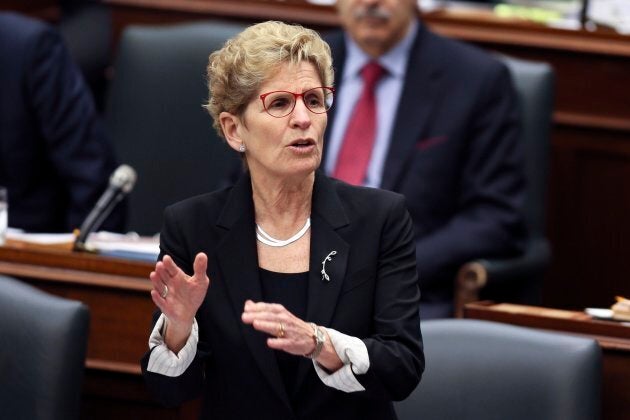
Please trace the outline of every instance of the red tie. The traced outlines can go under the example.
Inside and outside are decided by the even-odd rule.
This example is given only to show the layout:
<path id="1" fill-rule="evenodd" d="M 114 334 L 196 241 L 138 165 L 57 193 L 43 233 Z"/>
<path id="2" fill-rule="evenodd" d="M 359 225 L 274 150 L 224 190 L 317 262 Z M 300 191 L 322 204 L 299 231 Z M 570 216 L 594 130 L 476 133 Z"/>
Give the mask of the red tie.
<path id="1" fill-rule="evenodd" d="M 361 185 L 365 178 L 376 134 L 376 111 L 375 86 L 378 81 L 385 71 L 377 62 L 371 61 L 362 68 L 361 73 L 364 83 L 363 90 L 348 124 L 333 176 L 354 185 Z"/>

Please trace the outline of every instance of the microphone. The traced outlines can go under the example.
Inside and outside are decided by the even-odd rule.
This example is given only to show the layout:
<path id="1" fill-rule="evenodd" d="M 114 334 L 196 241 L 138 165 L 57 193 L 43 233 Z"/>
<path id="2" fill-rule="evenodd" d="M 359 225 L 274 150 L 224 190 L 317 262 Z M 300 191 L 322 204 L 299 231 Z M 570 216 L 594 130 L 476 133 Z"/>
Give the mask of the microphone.
<path id="1" fill-rule="evenodd" d="M 82 224 L 78 235 L 73 246 L 75 251 L 87 251 L 85 243 L 90 233 L 96 231 L 115 207 L 134 187 L 137 177 L 135 170 L 129 165 L 123 164 L 118 167 L 110 177 L 108 187 L 99 199 L 96 204 Z"/>

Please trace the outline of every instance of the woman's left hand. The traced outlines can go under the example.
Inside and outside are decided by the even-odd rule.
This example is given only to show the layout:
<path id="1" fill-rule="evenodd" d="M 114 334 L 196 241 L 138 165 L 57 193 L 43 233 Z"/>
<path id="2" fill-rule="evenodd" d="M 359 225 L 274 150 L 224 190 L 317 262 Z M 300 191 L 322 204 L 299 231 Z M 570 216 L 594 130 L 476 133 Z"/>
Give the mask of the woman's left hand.
<path id="1" fill-rule="evenodd" d="M 280 304 L 260 302 L 246 300 L 242 317 L 243 322 L 251 325 L 257 330 L 269 334 L 274 338 L 267 338 L 267 344 L 270 348 L 283 351 L 295 355 L 302 356 L 310 354 L 315 350 L 316 345 L 313 336 L 314 331 L 312 325 L 298 318 Z M 323 348 L 316 360 L 318 364 L 324 367 L 331 373 L 343 367 L 343 363 L 337 354 L 328 334 L 324 329 L 326 338 Z"/>
<path id="2" fill-rule="evenodd" d="M 244 323 L 252 325 L 255 329 L 273 336 L 273 338 L 268 338 L 267 343 L 270 348 L 284 351 L 291 354 L 301 356 L 311 353 L 315 347 L 315 343 L 313 339 L 313 329 L 311 325 L 295 316 L 282 305 L 273 303 L 255 302 L 248 300 L 245 303 L 242 319 Z"/>

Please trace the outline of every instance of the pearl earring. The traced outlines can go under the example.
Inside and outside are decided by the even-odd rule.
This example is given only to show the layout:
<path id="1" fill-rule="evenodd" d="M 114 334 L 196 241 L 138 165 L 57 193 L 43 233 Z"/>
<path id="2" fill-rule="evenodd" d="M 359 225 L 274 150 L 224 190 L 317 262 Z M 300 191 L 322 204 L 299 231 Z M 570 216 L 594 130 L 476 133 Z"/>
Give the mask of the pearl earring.
<path id="1" fill-rule="evenodd" d="M 246 148 L 244 144 L 240 144 L 239 148 L 239 152 L 243 153 L 245 152 Z"/>

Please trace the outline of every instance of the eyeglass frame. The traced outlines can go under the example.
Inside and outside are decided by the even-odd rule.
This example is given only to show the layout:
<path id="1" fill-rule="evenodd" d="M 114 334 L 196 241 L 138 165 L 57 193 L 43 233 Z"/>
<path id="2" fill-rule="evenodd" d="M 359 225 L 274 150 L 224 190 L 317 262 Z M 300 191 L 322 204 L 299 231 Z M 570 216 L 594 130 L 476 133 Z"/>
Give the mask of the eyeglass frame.
<path id="1" fill-rule="evenodd" d="M 297 103 L 297 99 L 301 97 L 304 104 L 307 109 L 311 112 L 315 114 L 324 114 L 328 112 L 332 106 L 326 109 L 322 112 L 318 112 L 314 111 L 308 106 L 304 100 L 304 94 L 310 91 L 317 89 L 321 89 L 328 90 L 333 96 L 334 101 L 335 88 L 330 86 L 315 86 L 317 87 L 310 88 L 306 90 L 301 93 L 296 93 L 284 90 L 279 90 L 267 92 L 259 95 L 259 97 L 262 103 L 263 107 L 267 114 L 275 118 L 283 118 L 291 114 L 294 110 Z M 274 93 L 279 93 L 279 92 L 292 94 L 294 98 L 293 105 L 290 111 L 285 114 L 281 116 L 276 116 L 271 113 L 267 108 L 265 104 L 265 98 L 270 95 Z"/>

